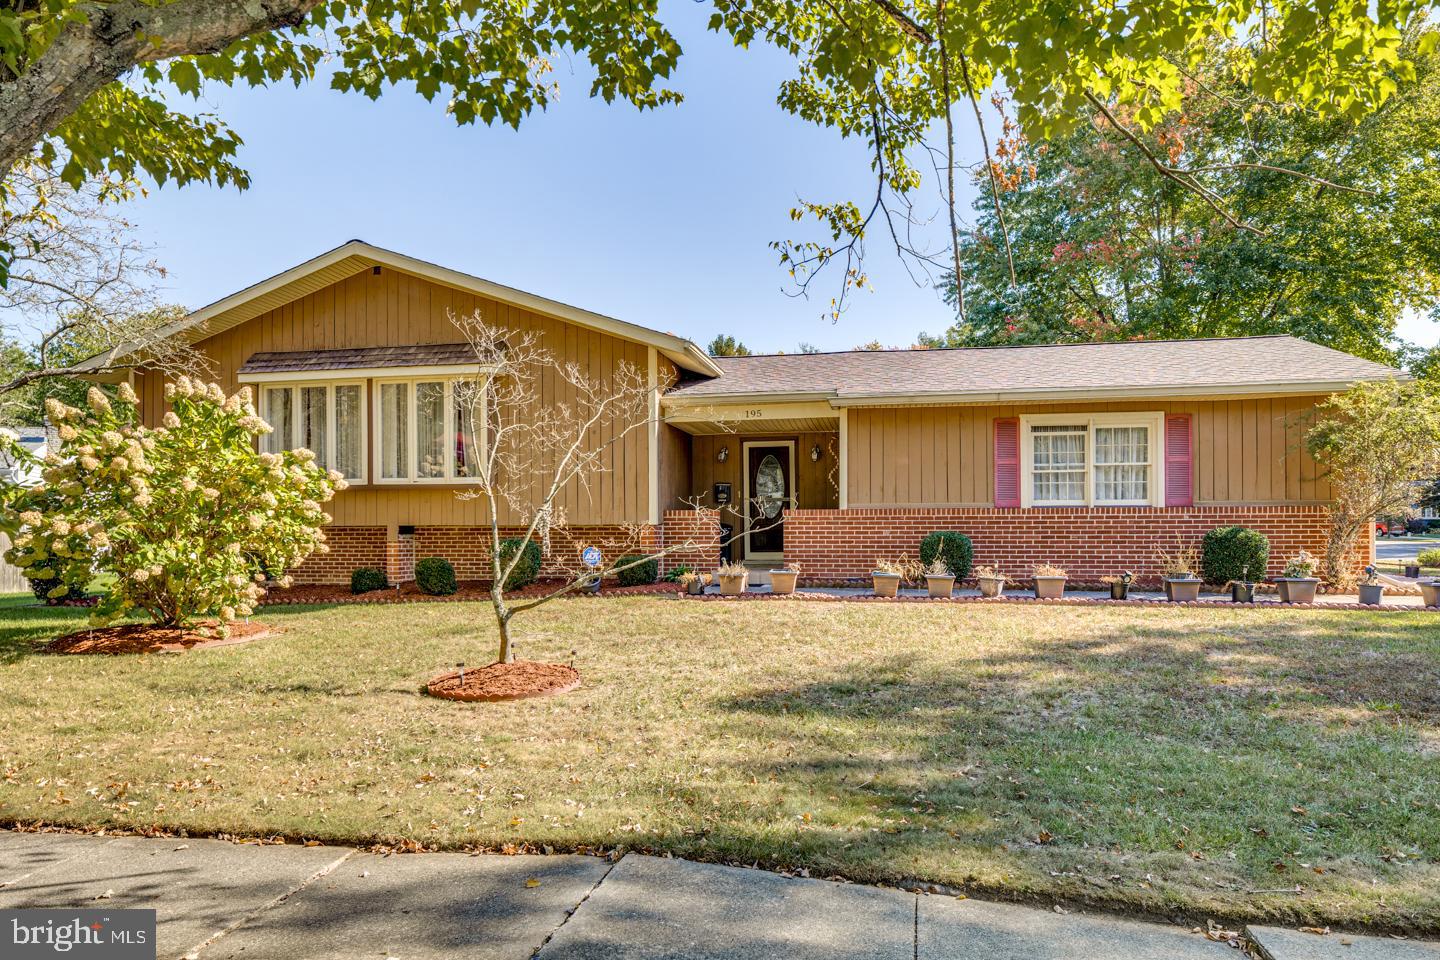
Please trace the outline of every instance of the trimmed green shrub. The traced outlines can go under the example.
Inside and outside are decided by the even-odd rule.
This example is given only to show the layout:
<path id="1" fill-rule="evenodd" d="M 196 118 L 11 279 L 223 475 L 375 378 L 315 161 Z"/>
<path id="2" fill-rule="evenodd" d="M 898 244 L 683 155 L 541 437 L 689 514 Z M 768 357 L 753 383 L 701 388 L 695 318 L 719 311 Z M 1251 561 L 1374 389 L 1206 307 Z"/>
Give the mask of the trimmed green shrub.
<path id="1" fill-rule="evenodd" d="M 359 594 L 387 589 L 388 585 L 387 576 L 377 568 L 357 568 L 352 574 L 350 587 L 353 594 Z"/>
<path id="2" fill-rule="evenodd" d="M 522 588 L 534 582 L 539 574 L 541 563 L 541 553 L 539 545 L 534 542 L 517 538 L 500 540 L 500 552 L 502 567 L 510 562 L 517 550 L 521 550 L 521 557 L 505 583 L 505 590 L 514 590 Z"/>
<path id="3" fill-rule="evenodd" d="M 1417 562 L 1420 566 L 1431 568 L 1440 568 L 1440 548 L 1431 548 L 1418 553 L 1417 558 Z"/>
<path id="4" fill-rule="evenodd" d="M 1204 581 L 1211 584 L 1225 584 L 1232 581 L 1245 582 L 1257 582 L 1265 579 L 1270 549 L 1268 538 L 1260 532 L 1241 526 L 1227 526 L 1214 529 L 1206 533 L 1202 541 L 1201 574 Z"/>
<path id="5" fill-rule="evenodd" d="M 420 591 L 430 595 L 450 595 L 457 592 L 458 586 L 453 565 L 443 557 L 428 557 L 415 562 L 415 579 Z"/>
<path id="6" fill-rule="evenodd" d="M 658 560 L 653 558 L 645 559 L 639 555 L 627 555 L 619 558 L 616 562 L 616 567 L 625 567 L 636 562 L 635 566 L 619 570 L 617 575 L 620 586 L 633 586 L 656 583 L 658 576 Z"/>
<path id="7" fill-rule="evenodd" d="M 927 534 L 921 541 L 919 554 L 920 562 L 923 566 L 929 566 L 937 557 L 941 559 L 957 579 L 964 579 L 970 575 L 973 559 L 973 545 L 971 539 L 963 533 L 947 531 L 938 531 Z"/>

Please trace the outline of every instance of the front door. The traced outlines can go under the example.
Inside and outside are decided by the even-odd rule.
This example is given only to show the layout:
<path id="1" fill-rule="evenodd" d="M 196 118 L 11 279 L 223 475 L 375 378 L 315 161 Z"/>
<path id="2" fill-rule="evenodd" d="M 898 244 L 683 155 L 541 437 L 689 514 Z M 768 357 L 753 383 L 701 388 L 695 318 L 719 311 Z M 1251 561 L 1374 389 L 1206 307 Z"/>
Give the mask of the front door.
<path id="1" fill-rule="evenodd" d="M 783 559 L 783 511 L 793 504 L 793 444 L 756 442 L 745 444 L 746 490 L 745 501 L 746 557 L 760 559 Z"/>

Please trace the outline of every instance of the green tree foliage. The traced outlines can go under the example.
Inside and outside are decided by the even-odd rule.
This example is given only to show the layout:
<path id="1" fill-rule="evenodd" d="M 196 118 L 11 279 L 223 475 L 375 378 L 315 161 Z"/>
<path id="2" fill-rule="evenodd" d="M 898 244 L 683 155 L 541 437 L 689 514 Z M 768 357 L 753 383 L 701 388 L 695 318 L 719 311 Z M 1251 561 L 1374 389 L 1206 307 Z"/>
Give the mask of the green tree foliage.
<path id="1" fill-rule="evenodd" d="M 752 356 L 751 350 L 731 335 L 718 334 L 707 347 L 707 351 L 710 356 L 724 357 L 743 356 Z"/>
<path id="2" fill-rule="evenodd" d="M 1333 486 L 1335 499 L 1331 507 L 1331 527 L 1322 567 L 1326 580 L 1344 584 L 1350 577 L 1343 560 L 1375 517 L 1409 515 L 1416 494 L 1416 481 L 1440 475 L 1440 396 L 1430 384 L 1386 381 L 1358 384 L 1345 393 L 1334 395 L 1317 408 L 1317 422 L 1307 431 L 1306 442 L 1311 455 L 1325 471 Z"/>
<path id="3" fill-rule="evenodd" d="M 55 557 L 65 561 L 50 595 L 61 596 L 97 572 L 113 573 L 116 581 L 91 615 L 99 626 L 138 612 L 163 625 L 191 624 L 200 616 L 217 616 L 222 625 L 251 612 L 267 573 L 288 585 L 287 571 L 315 551 L 326 552 L 322 525 L 329 521 L 320 505 L 345 485 L 339 474 L 321 469 L 310 452 L 256 453 L 255 438 L 271 430 L 256 414 L 246 389 L 228 399 L 219 388 L 181 379 L 165 389 L 172 407 L 161 428 L 139 426 L 135 393 L 122 384 L 115 404 L 96 388 L 87 397 L 89 412 L 50 399 L 46 411 L 58 428 L 62 449 L 46 461 L 43 485 L 17 495 L 10 523 L 19 527 L 7 558 L 25 571 L 53 569 Z"/>
<path id="4" fill-rule="evenodd" d="M 1004 230 L 988 194 L 976 202 L 977 228 L 961 245 L 969 315 L 934 341 L 948 346 L 1288 333 L 1374 359 L 1395 360 L 1394 325 L 1407 309 L 1431 309 L 1440 299 L 1440 247 L 1433 230 L 1440 213 L 1440 55 L 1416 53 L 1430 33 L 1409 36 L 1404 52 L 1415 57 L 1416 77 L 1402 82 L 1380 110 L 1362 117 L 1325 117 L 1270 105 L 1260 95 L 1258 58 L 1244 47 L 1218 48 L 1204 63 L 1181 113 L 1144 135 L 1151 149 L 1172 164 L 1217 168 L 1210 182 L 1235 214 L 1264 234 L 1233 228 L 1197 193 L 1156 175 L 1150 163 L 1098 114 L 1077 131 L 1047 143 L 1031 143 L 1012 128 L 1000 145 Z M 1241 164 L 1253 161 L 1300 171 L 1312 180 Z M 1003 236 L 1013 251 L 1016 284 L 1012 285 Z M 1349 190 L 1328 188 L 1315 179 L 1344 184 Z"/>

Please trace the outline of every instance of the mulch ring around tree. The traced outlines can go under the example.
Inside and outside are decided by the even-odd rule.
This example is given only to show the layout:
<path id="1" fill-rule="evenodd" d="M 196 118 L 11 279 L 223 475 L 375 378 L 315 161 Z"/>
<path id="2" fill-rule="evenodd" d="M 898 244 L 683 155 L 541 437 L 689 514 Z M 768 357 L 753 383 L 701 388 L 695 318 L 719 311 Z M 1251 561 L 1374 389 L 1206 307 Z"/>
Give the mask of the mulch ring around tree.
<path id="1" fill-rule="evenodd" d="M 58 637 L 42 648 L 46 653 L 73 655 L 87 654 L 114 655 L 157 653 L 182 653 L 194 650 L 242 644 L 265 637 L 273 631 L 268 625 L 255 622 L 230 624 L 228 636 L 219 637 L 214 621 L 191 627 L 164 627 L 146 623 L 132 623 L 100 628 L 86 629 Z"/>
<path id="2" fill-rule="evenodd" d="M 463 670 L 463 684 L 460 670 L 446 673 L 429 680 L 426 689 L 429 694 L 439 698 L 469 702 L 498 702 L 556 695 L 572 691 L 580 686 L 580 675 L 572 666 L 523 660 L 506 663 L 494 663 L 481 668 Z"/>

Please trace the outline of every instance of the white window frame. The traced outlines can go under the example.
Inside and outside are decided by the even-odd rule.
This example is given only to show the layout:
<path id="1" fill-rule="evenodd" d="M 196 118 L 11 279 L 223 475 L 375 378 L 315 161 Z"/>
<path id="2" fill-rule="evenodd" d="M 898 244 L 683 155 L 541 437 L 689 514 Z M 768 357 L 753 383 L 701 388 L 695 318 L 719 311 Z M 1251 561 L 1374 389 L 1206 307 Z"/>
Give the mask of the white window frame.
<path id="1" fill-rule="evenodd" d="M 455 434 L 454 385 L 474 378 L 430 374 L 415 376 L 376 378 L 373 382 L 371 412 L 377 454 L 382 460 L 384 456 L 383 420 L 381 406 L 382 386 L 388 384 L 406 384 L 408 401 L 405 461 L 407 476 L 387 479 L 377 464 L 373 483 L 383 485 L 470 485 L 480 482 L 481 477 L 461 477 L 456 475 L 453 445 Z M 415 475 L 418 450 L 418 395 L 417 384 L 436 382 L 444 383 L 443 406 L 444 413 L 443 432 L 448 439 L 444 476 L 421 478 Z M 482 395 L 475 442 L 477 447 L 477 463 L 483 463 L 488 446 L 488 395 Z"/>
<path id="2" fill-rule="evenodd" d="M 326 451 L 313 451 L 322 457 L 331 470 L 337 462 L 335 449 L 338 437 L 336 417 L 335 388 L 356 385 L 360 390 L 360 408 L 362 419 L 360 435 L 360 476 L 344 478 L 351 484 L 363 484 L 367 482 L 369 466 L 369 423 L 363 421 L 369 407 L 366 400 L 366 381 L 362 379 L 326 380 L 293 380 L 255 383 L 258 393 L 260 416 L 274 426 L 268 414 L 268 391 L 274 389 L 288 389 L 292 391 L 291 406 L 291 436 L 298 441 L 301 435 L 302 415 L 300 397 L 301 388 L 326 388 Z M 261 437 L 260 442 L 263 450 L 265 438 Z"/>
<path id="3" fill-rule="evenodd" d="M 1114 413 L 1033 414 L 1020 416 L 1021 465 L 1021 507 L 1164 506 L 1164 412 L 1152 412 Z M 1149 459 L 1148 498 L 1144 500 L 1100 501 L 1095 498 L 1095 431 L 1097 427 L 1144 427 L 1149 429 L 1148 445 Z M 1086 428 L 1086 442 L 1083 499 L 1074 501 L 1056 501 L 1034 502 L 1034 456 L 1032 426 L 1077 426 Z"/>

